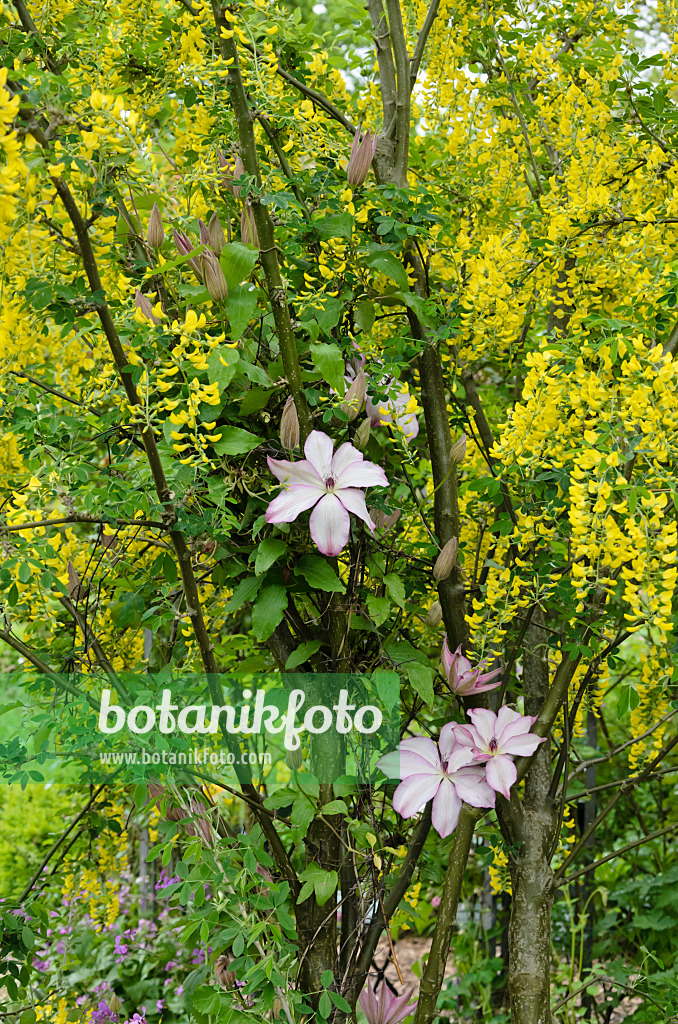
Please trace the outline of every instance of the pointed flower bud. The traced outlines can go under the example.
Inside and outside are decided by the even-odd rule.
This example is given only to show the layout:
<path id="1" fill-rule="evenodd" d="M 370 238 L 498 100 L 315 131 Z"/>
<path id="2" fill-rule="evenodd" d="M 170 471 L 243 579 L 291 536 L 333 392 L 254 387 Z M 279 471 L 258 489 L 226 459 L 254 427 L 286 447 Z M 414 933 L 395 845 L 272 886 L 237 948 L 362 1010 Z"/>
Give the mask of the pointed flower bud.
<path id="1" fill-rule="evenodd" d="M 437 627 L 440 623 L 442 619 L 442 610 L 440 602 L 435 600 L 429 609 L 425 620 L 427 625 L 431 627 Z"/>
<path id="2" fill-rule="evenodd" d="M 211 248 L 212 246 L 212 242 L 210 232 L 206 224 L 199 217 L 199 233 L 200 243 L 207 246 Z"/>
<path id="3" fill-rule="evenodd" d="M 362 409 L 365 401 L 366 387 L 366 381 L 365 374 L 361 371 L 355 378 L 345 394 L 344 400 L 339 407 L 347 414 L 350 423 L 358 416 Z"/>
<path id="4" fill-rule="evenodd" d="M 154 249 L 159 249 L 162 245 L 165 239 L 165 233 L 161 214 L 157 203 L 154 203 L 149 221 L 146 238 L 148 245 Z"/>
<path id="5" fill-rule="evenodd" d="M 280 432 L 281 445 L 288 450 L 292 451 L 298 446 L 300 437 L 300 429 L 298 416 L 293 396 L 290 396 L 287 400 L 281 417 Z"/>
<path id="6" fill-rule="evenodd" d="M 303 764 L 303 755 L 301 747 L 294 750 L 287 750 L 285 757 L 285 763 L 290 770 L 296 771 L 300 770 Z"/>
<path id="7" fill-rule="evenodd" d="M 209 222 L 208 229 L 212 242 L 211 247 L 219 257 L 227 241 L 220 221 L 218 215 L 214 212 Z"/>
<path id="8" fill-rule="evenodd" d="M 108 1005 L 110 1010 L 114 1013 L 119 1013 L 123 1005 L 121 999 L 114 994 L 111 997 Z"/>
<path id="9" fill-rule="evenodd" d="M 245 174 L 245 169 L 241 158 L 238 153 L 235 158 L 233 179 L 237 179 L 241 177 Z M 242 187 L 236 185 L 230 184 L 229 187 L 231 191 L 236 198 L 241 198 Z"/>
<path id="10" fill-rule="evenodd" d="M 161 323 L 159 319 L 153 312 L 153 307 L 148 297 L 137 288 L 135 294 L 135 306 L 149 322 L 156 324 Z"/>
<path id="11" fill-rule="evenodd" d="M 399 510 L 387 515 L 382 511 L 371 507 L 368 511 L 376 527 L 382 532 L 387 533 L 393 528 L 399 519 L 401 514 Z"/>
<path id="12" fill-rule="evenodd" d="M 224 302 L 228 295 L 228 289 L 226 280 L 218 258 L 210 249 L 206 249 L 202 256 L 202 264 L 204 276 L 204 282 L 210 296 L 215 301 Z"/>
<path id="13" fill-rule="evenodd" d="M 369 171 L 376 150 L 376 136 L 372 136 L 369 130 L 360 141 L 360 129 L 354 135 L 350 158 L 347 169 L 347 182 L 353 189 L 363 185 Z"/>
<path id="14" fill-rule="evenodd" d="M 452 571 L 457 559 L 458 549 L 458 539 L 453 537 L 444 545 L 437 558 L 433 570 L 433 576 L 436 581 L 441 581 L 447 579 Z"/>
<path id="15" fill-rule="evenodd" d="M 241 241 L 245 244 L 252 244 L 259 249 L 259 242 L 257 230 L 252 207 L 250 203 L 246 201 L 243 207 L 241 218 Z"/>
<path id="16" fill-rule="evenodd" d="M 464 459 L 466 455 L 467 443 L 467 439 L 465 434 L 462 434 L 454 444 L 451 451 L 451 463 L 454 465 L 459 465 Z"/>
<path id="17" fill-rule="evenodd" d="M 187 235 L 180 229 L 173 228 L 173 237 L 176 249 L 181 256 L 186 256 L 194 250 L 194 247 Z M 192 258 L 187 260 L 187 263 L 202 283 L 203 278 L 199 258 Z"/>
<path id="18" fill-rule="evenodd" d="M 353 438 L 353 445 L 360 450 L 364 449 L 368 443 L 371 431 L 371 425 L 370 421 L 367 417 L 358 428 Z"/>

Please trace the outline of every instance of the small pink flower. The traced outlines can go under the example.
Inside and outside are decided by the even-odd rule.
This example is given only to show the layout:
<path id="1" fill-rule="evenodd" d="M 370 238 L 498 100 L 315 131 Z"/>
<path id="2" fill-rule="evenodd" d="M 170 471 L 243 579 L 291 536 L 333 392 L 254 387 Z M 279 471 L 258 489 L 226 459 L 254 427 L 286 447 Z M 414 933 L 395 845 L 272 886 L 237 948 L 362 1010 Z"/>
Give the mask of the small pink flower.
<path id="1" fill-rule="evenodd" d="M 486 781 L 484 768 L 473 763 L 476 759 L 474 751 L 468 746 L 460 746 L 457 737 L 458 724 L 450 723 L 442 728 L 438 744 L 429 738 L 419 737 L 403 740 L 396 751 L 383 755 L 375 765 L 391 778 L 398 777 L 402 780 L 394 793 L 393 808 L 406 819 L 415 815 L 432 799 L 432 825 L 443 838 L 455 830 L 463 800 L 474 807 L 494 807 L 495 794 Z"/>
<path id="2" fill-rule="evenodd" d="M 435 909 L 436 909 L 440 906 L 441 902 L 441 897 L 437 896 L 433 896 L 431 899 L 431 906 Z"/>
<path id="3" fill-rule="evenodd" d="M 388 480 L 383 470 L 373 463 L 364 461 L 362 453 L 349 443 L 343 443 L 334 454 L 332 440 L 322 432 L 312 430 L 303 448 L 307 459 L 296 462 L 268 458 L 269 468 L 283 485 L 283 491 L 268 506 L 265 517 L 268 523 L 293 522 L 302 511 L 314 508 L 310 518 L 310 530 L 313 541 L 322 553 L 331 556 L 338 555 L 348 542 L 350 527 L 350 512 L 362 519 L 372 532 L 376 528 L 367 510 L 362 488 L 373 486 L 388 487 Z"/>
<path id="4" fill-rule="evenodd" d="M 496 715 L 488 709 L 472 709 L 467 712 L 473 723 L 471 726 L 456 725 L 455 734 L 458 742 L 470 750 L 476 761 L 486 762 L 485 766 L 487 782 L 492 789 L 509 799 L 511 786 L 516 782 L 517 774 L 513 756 L 531 756 L 545 739 L 529 732 L 537 717 L 523 716 L 504 705 Z"/>
<path id="5" fill-rule="evenodd" d="M 447 642 L 447 637 L 445 634 L 442 651 L 442 661 L 446 677 L 453 692 L 461 696 L 465 696 L 493 689 L 501 684 L 501 680 L 492 683 L 488 682 L 493 679 L 500 673 L 501 669 L 497 669 L 485 674 L 480 673 L 486 662 L 482 662 L 473 668 L 470 661 L 461 653 L 461 644 L 452 655 Z"/>
<path id="6" fill-rule="evenodd" d="M 397 1024 L 415 1012 L 418 1000 L 408 1003 L 415 989 L 411 988 L 401 996 L 392 995 L 385 981 L 383 981 L 377 996 L 368 984 L 359 995 L 359 1004 L 365 1015 L 369 1024 Z"/>

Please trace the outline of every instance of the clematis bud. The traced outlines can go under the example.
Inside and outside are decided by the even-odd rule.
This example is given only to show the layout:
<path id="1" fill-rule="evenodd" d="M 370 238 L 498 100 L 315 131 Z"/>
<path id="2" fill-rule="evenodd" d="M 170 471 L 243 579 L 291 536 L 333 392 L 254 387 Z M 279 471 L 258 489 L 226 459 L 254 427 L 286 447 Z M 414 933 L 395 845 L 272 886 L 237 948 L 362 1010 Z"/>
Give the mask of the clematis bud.
<path id="1" fill-rule="evenodd" d="M 401 514 L 399 510 L 387 515 L 382 511 L 371 507 L 368 511 L 376 527 L 385 533 L 389 532 L 395 525 L 399 519 Z"/>
<path id="2" fill-rule="evenodd" d="M 108 1006 L 111 1011 L 117 1014 L 121 1010 L 123 1005 L 122 1002 L 117 995 L 113 994 L 110 999 Z"/>
<path id="3" fill-rule="evenodd" d="M 429 609 L 425 620 L 427 625 L 431 627 L 437 627 L 440 623 L 442 619 L 442 610 L 440 602 L 434 601 Z"/>
<path id="4" fill-rule="evenodd" d="M 144 294 L 137 288 L 135 292 L 135 306 L 144 316 L 148 321 L 154 324 L 160 323 L 160 319 L 154 315 L 152 304 L 146 295 Z"/>
<path id="5" fill-rule="evenodd" d="M 347 183 L 353 188 L 361 186 L 367 177 L 374 155 L 376 147 L 376 135 L 372 137 L 370 131 L 360 141 L 360 129 L 354 135 L 350 158 L 347 169 Z"/>
<path id="6" fill-rule="evenodd" d="M 462 434 L 454 444 L 451 451 L 451 463 L 454 465 L 458 465 L 463 462 L 466 455 L 467 443 L 467 439 L 465 434 Z"/>
<path id="7" fill-rule="evenodd" d="M 210 296 L 215 301 L 224 302 L 228 295 L 228 289 L 226 280 L 217 256 L 210 249 L 206 249 L 202 256 L 202 262 L 204 277 L 204 282 Z"/>
<path id="8" fill-rule="evenodd" d="M 211 248 L 212 246 L 212 242 L 210 232 L 206 224 L 199 218 L 199 233 L 200 243 L 207 246 Z"/>
<path id="9" fill-rule="evenodd" d="M 371 425 L 370 421 L 367 417 L 358 428 L 353 438 L 353 445 L 360 450 L 364 449 L 368 443 L 371 431 Z"/>
<path id="10" fill-rule="evenodd" d="M 436 581 L 441 581 L 447 579 L 451 573 L 457 559 L 458 549 L 458 539 L 453 537 L 444 545 L 437 558 L 433 570 L 433 576 Z"/>
<path id="11" fill-rule="evenodd" d="M 161 214 L 157 203 L 154 203 L 149 221 L 146 238 L 147 243 L 151 248 L 158 249 L 161 247 L 165 239 L 165 233 Z"/>
<path id="12" fill-rule="evenodd" d="M 212 216 L 209 222 L 208 228 L 212 243 L 212 248 L 219 257 L 226 243 L 226 238 L 220 221 L 215 211 Z"/>
<path id="13" fill-rule="evenodd" d="M 257 230 L 252 207 L 250 203 L 246 201 L 243 207 L 241 218 L 241 241 L 245 244 L 252 244 L 259 249 L 259 242 Z"/>
<path id="14" fill-rule="evenodd" d="M 181 256 L 186 256 L 194 250 L 194 247 L 186 234 L 180 229 L 173 229 L 173 237 L 176 249 Z M 186 261 L 201 282 L 203 278 L 199 259 L 192 257 Z"/>
<path id="15" fill-rule="evenodd" d="M 292 451 L 298 446 L 300 437 L 300 430 L 298 417 L 293 396 L 290 396 L 287 400 L 281 417 L 280 432 L 281 445 L 288 450 Z"/>
<path id="16" fill-rule="evenodd" d="M 215 963 L 214 969 L 217 982 L 224 988 L 232 988 L 236 982 L 236 976 L 234 971 L 228 969 L 231 962 L 230 958 L 226 954 L 220 955 Z"/>
<path id="17" fill-rule="evenodd" d="M 303 755 L 301 747 L 294 750 L 287 750 L 285 757 L 285 763 L 290 770 L 296 771 L 300 770 L 303 764 Z"/>
<path id="18" fill-rule="evenodd" d="M 241 158 L 238 153 L 235 158 L 233 179 L 237 179 L 241 177 L 245 174 L 244 166 Z M 240 198 L 242 191 L 242 187 L 231 184 L 229 186 L 230 190 L 236 198 Z"/>
<path id="19" fill-rule="evenodd" d="M 348 417 L 349 421 L 353 421 L 359 414 L 365 402 L 366 384 L 365 374 L 361 371 L 356 377 L 346 392 L 344 399 L 340 406 L 342 410 Z"/>

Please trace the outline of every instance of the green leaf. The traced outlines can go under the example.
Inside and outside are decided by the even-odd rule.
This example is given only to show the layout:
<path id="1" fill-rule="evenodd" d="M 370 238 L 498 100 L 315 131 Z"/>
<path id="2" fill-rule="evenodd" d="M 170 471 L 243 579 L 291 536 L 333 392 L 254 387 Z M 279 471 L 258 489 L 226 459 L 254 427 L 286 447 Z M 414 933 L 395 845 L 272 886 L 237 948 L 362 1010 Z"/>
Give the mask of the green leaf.
<path id="1" fill-rule="evenodd" d="M 432 707 L 435 699 L 433 687 L 434 671 L 428 666 L 413 662 L 405 664 L 405 670 L 411 685 L 414 690 L 425 702 L 430 707 Z"/>
<path id="2" fill-rule="evenodd" d="M 265 572 L 279 558 L 287 551 L 287 546 L 284 541 L 276 538 L 266 538 L 258 545 L 255 563 L 255 575 L 258 576 Z"/>
<path id="3" fill-rule="evenodd" d="M 393 280 L 403 292 L 408 292 L 410 287 L 406 271 L 403 265 L 392 253 L 386 252 L 378 252 L 370 255 L 366 260 L 367 266 L 385 275 Z"/>
<path id="4" fill-rule="evenodd" d="M 389 574 L 383 577 L 383 581 L 389 594 L 396 604 L 403 610 L 405 606 L 405 590 L 401 578 L 395 574 Z"/>
<path id="5" fill-rule="evenodd" d="M 324 991 L 320 998 L 318 1006 L 319 1014 L 321 1018 L 328 1019 L 332 1011 L 332 1004 L 326 990 Z M 319 899 L 318 902 L 320 904 Z"/>
<path id="6" fill-rule="evenodd" d="M 314 223 L 320 239 L 325 240 L 344 237 L 351 239 L 353 223 L 353 219 L 349 213 L 346 212 L 328 216 Z"/>
<path id="7" fill-rule="evenodd" d="M 259 257 L 259 253 L 238 242 L 233 242 L 225 245 L 220 256 L 220 264 L 225 276 L 229 291 L 234 290 L 249 277 Z"/>
<path id="8" fill-rule="evenodd" d="M 290 820 L 293 827 L 301 830 L 302 837 L 305 836 L 309 826 L 314 817 L 315 811 L 314 806 L 305 795 L 301 794 L 294 799 L 294 802 L 290 816 Z M 303 880 L 305 876 L 299 876 Z"/>
<path id="9" fill-rule="evenodd" d="M 346 1014 L 350 1014 L 352 1011 L 350 1005 L 345 998 L 338 993 L 331 990 L 327 990 L 327 994 L 337 1008 Z"/>
<path id="10" fill-rule="evenodd" d="M 240 609 L 245 602 L 254 600 L 260 589 L 263 579 L 255 577 L 247 577 L 238 584 L 224 607 L 224 611 L 231 613 Z"/>
<path id="11" fill-rule="evenodd" d="M 320 589 L 327 592 L 345 592 L 345 586 L 337 576 L 328 562 L 319 556 L 306 555 L 295 565 L 294 574 L 304 579 L 311 587 Z"/>
<path id="12" fill-rule="evenodd" d="M 422 325 L 430 328 L 434 327 L 437 321 L 434 312 L 434 307 L 430 300 L 418 295 L 414 292 L 404 290 L 402 294 L 406 305 L 411 308 Z"/>
<path id="13" fill-rule="evenodd" d="M 291 671 L 306 661 L 322 647 L 322 641 L 312 641 L 302 644 L 293 651 L 289 656 L 285 665 L 286 670 Z"/>
<path id="14" fill-rule="evenodd" d="M 24 562 L 20 566 L 18 570 L 18 575 L 20 582 L 24 583 L 24 584 L 28 583 L 32 575 L 32 569 L 28 563 Z"/>
<path id="15" fill-rule="evenodd" d="M 323 906 L 330 898 L 337 888 L 338 882 L 338 875 L 336 871 L 324 872 L 324 878 L 317 881 L 314 884 L 318 906 Z"/>
<path id="16" fill-rule="evenodd" d="M 396 671 L 381 670 L 374 673 L 372 680 L 376 686 L 377 693 L 386 711 L 390 713 L 393 709 L 398 701 L 400 696 L 400 677 Z"/>
<path id="17" fill-rule="evenodd" d="M 214 448 L 217 453 L 221 455 L 241 455 L 251 451 L 263 443 L 261 439 L 252 433 L 243 429 L 231 426 L 224 426 L 219 429 L 222 435 L 220 440 L 214 444 Z"/>
<path id="18" fill-rule="evenodd" d="M 230 325 L 231 337 L 235 342 L 241 338 L 249 322 L 253 318 L 257 305 L 258 294 L 256 288 L 248 284 L 230 290 L 225 303 L 225 309 Z"/>
<path id="19" fill-rule="evenodd" d="M 367 599 L 367 605 L 370 616 L 376 625 L 379 626 L 383 624 L 389 616 L 391 609 L 391 603 L 389 598 L 373 595 L 369 595 Z"/>
<path id="20" fill-rule="evenodd" d="M 20 1019 L 20 1024 L 34 1024 L 37 1020 L 37 1015 L 35 1010 L 31 1008 L 27 1008 L 22 1012 Z"/>
<path id="21" fill-rule="evenodd" d="M 237 350 L 220 345 L 208 355 L 208 377 L 210 383 L 218 382 L 220 394 L 226 389 L 235 375 L 240 357 Z"/>
<path id="22" fill-rule="evenodd" d="M 346 803 L 340 799 L 335 799 L 322 806 L 321 811 L 323 816 L 339 814 L 348 815 L 348 809 Z"/>
<path id="23" fill-rule="evenodd" d="M 353 317 L 355 325 L 366 334 L 370 333 L 374 324 L 375 316 L 375 310 L 374 305 L 370 300 L 363 299 L 356 303 Z"/>
<path id="24" fill-rule="evenodd" d="M 252 628 L 255 636 L 260 640 L 267 640 L 281 621 L 288 601 L 287 589 L 280 585 L 273 585 L 264 588 L 260 593 L 253 607 L 252 620 Z"/>
<path id="25" fill-rule="evenodd" d="M 326 298 L 323 308 L 320 310 L 314 310 L 314 316 L 323 331 L 329 333 L 340 321 L 343 310 L 343 303 L 340 298 L 331 296 Z"/>
<path id="26" fill-rule="evenodd" d="M 200 940 L 203 945 L 206 945 L 209 937 L 209 926 L 207 921 L 203 920 L 200 927 Z"/>
<path id="27" fill-rule="evenodd" d="M 344 356 L 337 344 L 319 344 L 310 346 L 312 361 L 324 380 L 343 398 L 345 391 L 344 373 L 345 369 Z"/>
<path id="28" fill-rule="evenodd" d="M 27 925 L 22 928 L 22 939 L 24 946 L 28 949 L 32 949 L 35 943 L 35 935 Z"/>
<path id="29" fill-rule="evenodd" d="M 334 979 L 334 975 L 332 971 L 328 969 L 322 973 L 321 978 L 321 984 L 325 987 L 333 983 Z"/>

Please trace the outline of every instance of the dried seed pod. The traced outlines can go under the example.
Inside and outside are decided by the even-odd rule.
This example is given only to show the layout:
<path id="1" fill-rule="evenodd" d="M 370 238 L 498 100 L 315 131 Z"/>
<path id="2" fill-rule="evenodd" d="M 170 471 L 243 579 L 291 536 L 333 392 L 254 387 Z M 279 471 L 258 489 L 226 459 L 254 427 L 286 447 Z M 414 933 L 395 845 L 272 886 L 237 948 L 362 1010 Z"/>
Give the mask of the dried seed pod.
<path id="1" fill-rule="evenodd" d="M 447 579 L 451 573 L 457 559 L 458 549 L 458 539 L 454 536 L 446 543 L 436 559 L 433 570 L 433 576 L 436 581 L 441 581 Z"/>

